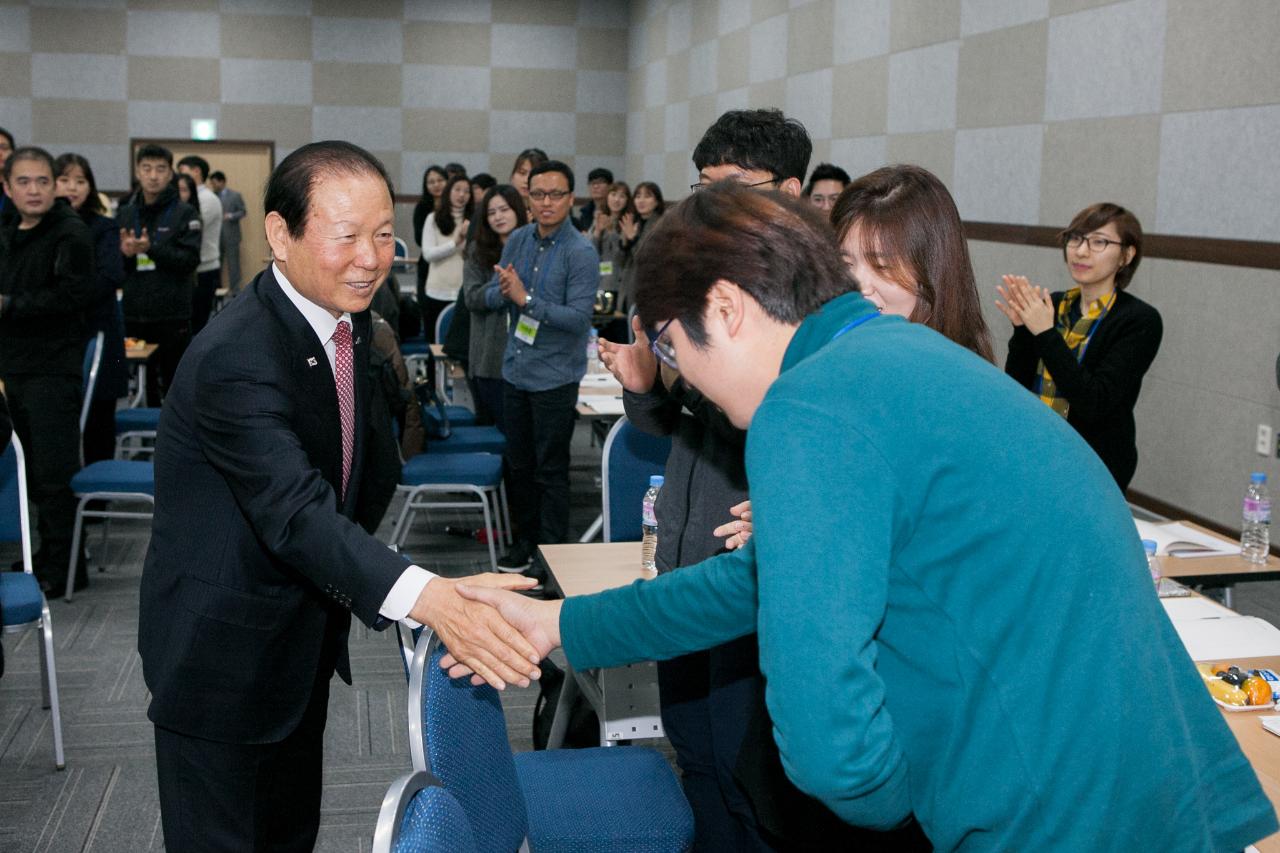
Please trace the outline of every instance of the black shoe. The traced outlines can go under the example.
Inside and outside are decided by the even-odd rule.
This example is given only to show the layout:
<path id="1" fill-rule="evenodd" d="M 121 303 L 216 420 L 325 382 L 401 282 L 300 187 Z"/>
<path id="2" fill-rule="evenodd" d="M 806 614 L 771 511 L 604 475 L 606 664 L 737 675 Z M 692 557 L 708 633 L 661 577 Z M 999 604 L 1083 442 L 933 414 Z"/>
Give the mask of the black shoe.
<path id="1" fill-rule="evenodd" d="M 519 573 L 530 567 L 532 563 L 533 546 L 523 542 L 517 542 L 504 556 L 498 559 L 497 564 L 499 571 L 511 573 Z"/>
<path id="2" fill-rule="evenodd" d="M 50 600 L 62 598 L 66 595 L 66 588 L 65 579 L 61 578 L 55 581 L 40 580 L 40 586 L 46 600 Z M 76 574 L 73 583 L 73 592 L 77 593 L 87 588 L 88 584 L 87 576 Z"/>

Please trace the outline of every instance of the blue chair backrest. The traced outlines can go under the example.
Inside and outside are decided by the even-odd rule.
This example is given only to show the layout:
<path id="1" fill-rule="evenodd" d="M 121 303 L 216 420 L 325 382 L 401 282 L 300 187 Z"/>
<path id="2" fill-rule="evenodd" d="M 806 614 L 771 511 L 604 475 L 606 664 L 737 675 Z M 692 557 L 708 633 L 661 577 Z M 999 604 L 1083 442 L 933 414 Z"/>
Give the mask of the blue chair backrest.
<path id="1" fill-rule="evenodd" d="M 0 456 L 0 542 L 10 543 L 19 541 L 21 537 L 20 490 L 16 449 L 12 440 Z"/>
<path id="2" fill-rule="evenodd" d="M 402 238 L 396 236 L 394 239 L 394 259 L 397 260 L 408 258 L 408 249 L 406 241 Z"/>
<path id="3" fill-rule="evenodd" d="M 32 556 L 24 455 L 21 443 L 15 433 L 0 455 L 0 542 L 20 542 L 25 571 L 32 571 Z"/>
<path id="4" fill-rule="evenodd" d="M 438 316 L 436 324 L 435 335 L 435 339 L 436 343 L 443 343 L 453 317 L 454 307 L 452 304 L 445 307 Z"/>
<path id="5" fill-rule="evenodd" d="M 83 361 L 83 385 L 84 393 L 79 421 L 82 436 L 84 431 L 96 384 L 102 356 L 102 350 L 105 336 L 103 332 L 98 332 L 87 344 Z"/>
<path id="6" fill-rule="evenodd" d="M 477 848 L 465 811 L 456 799 L 445 789 L 435 785 L 429 785 L 416 794 L 406 810 L 397 839 L 392 849 L 394 853 L 475 853 Z"/>
<path id="7" fill-rule="evenodd" d="M 508 738 L 506 723 L 497 691 L 487 685 L 473 687 L 467 679 L 452 680 L 438 665 L 446 651 L 433 632 L 424 631 L 416 648 L 410 684 L 411 696 L 420 697 L 418 716 L 422 730 L 415 737 L 411 726 L 411 746 L 415 769 L 426 770 L 436 776 L 463 807 L 479 850 L 516 851 L 529 831 L 527 812 Z"/>
<path id="8" fill-rule="evenodd" d="M 603 510 L 603 536 L 605 542 L 638 541 L 642 538 L 641 525 L 642 500 L 648 488 L 650 476 L 663 473 L 671 447 L 670 437 L 652 435 L 642 432 L 623 417 L 614 425 L 605 441 L 602 466 Z"/>

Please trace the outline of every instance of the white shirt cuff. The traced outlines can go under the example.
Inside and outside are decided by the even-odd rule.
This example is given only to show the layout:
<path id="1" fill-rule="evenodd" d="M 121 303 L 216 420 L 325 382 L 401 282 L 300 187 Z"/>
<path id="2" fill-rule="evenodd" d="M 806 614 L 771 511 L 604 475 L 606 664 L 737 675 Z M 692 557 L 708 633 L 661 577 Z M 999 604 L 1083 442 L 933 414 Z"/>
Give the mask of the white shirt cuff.
<path id="1" fill-rule="evenodd" d="M 380 615 L 390 620 L 403 622 L 411 628 L 418 628 L 422 625 L 408 616 L 425 586 L 436 576 L 416 565 L 409 565 L 388 593 L 379 611 Z"/>

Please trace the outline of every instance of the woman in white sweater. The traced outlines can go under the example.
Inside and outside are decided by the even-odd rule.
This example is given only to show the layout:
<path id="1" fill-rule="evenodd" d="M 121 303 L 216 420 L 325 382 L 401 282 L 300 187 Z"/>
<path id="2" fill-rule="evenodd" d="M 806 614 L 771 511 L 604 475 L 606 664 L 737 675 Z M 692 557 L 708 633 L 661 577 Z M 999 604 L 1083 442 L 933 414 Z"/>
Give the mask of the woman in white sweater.
<path id="1" fill-rule="evenodd" d="M 424 331 L 429 340 L 434 341 L 436 320 L 443 309 L 456 301 L 462 283 L 464 264 L 463 259 L 472 208 L 471 184 L 468 178 L 460 175 L 450 179 L 441 199 L 442 204 L 425 219 L 421 238 L 422 260 L 430 264 L 426 285 L 426 300 L 422 307 Z"/>

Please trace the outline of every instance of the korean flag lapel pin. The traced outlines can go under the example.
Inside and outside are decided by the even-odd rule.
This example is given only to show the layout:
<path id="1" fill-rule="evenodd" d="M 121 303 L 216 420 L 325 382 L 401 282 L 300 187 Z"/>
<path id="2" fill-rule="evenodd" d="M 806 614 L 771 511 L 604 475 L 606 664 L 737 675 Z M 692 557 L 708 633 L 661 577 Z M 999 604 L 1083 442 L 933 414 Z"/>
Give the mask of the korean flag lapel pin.
<path id="1" fill-rule="evenodd" d="M 310 367 L 316 367 L 318 363 L 317 359 L 314 357 L 307 357 L 307 365 Z"/>

